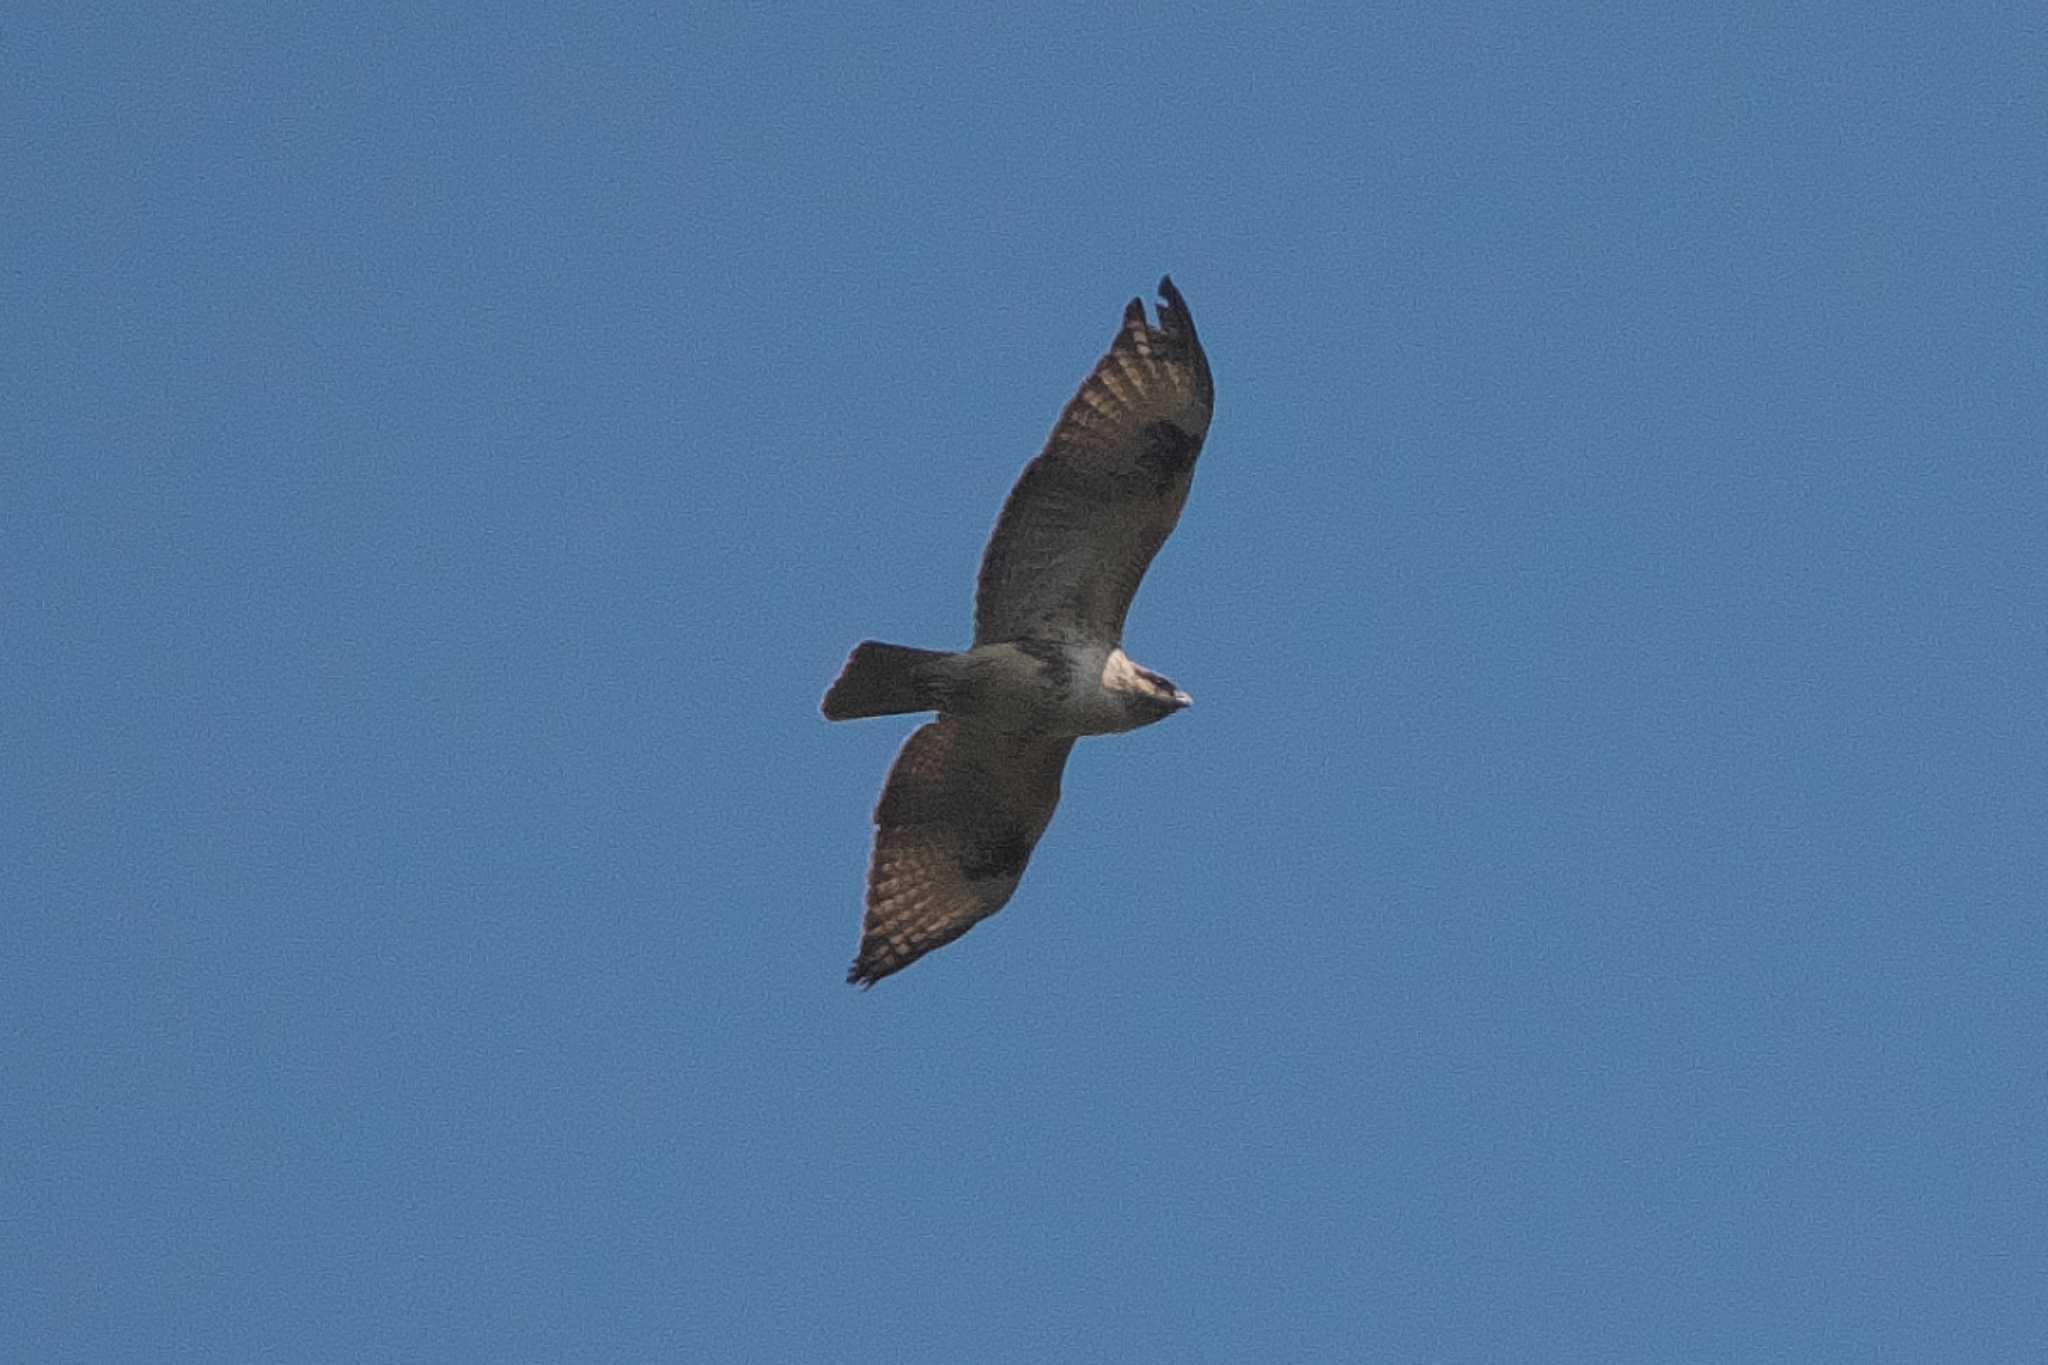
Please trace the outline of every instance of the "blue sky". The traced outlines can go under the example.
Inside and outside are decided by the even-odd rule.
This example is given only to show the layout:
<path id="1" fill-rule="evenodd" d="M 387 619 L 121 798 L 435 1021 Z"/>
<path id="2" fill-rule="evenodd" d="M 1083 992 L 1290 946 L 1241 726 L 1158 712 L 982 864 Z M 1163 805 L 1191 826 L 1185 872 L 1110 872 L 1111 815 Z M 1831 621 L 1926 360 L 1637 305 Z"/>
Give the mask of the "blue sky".
<path id="1" fill-rule="evenodd" d="M 442 6 L 36 8 L 8 23 L 0 465 L 4 718 L 0 1356 L 39 1360 L 2019 1360 L 2048 1352 L 2048 475 L 2048 27 L 2031 7 L 1330 6 L 1267 11 L 1197 5 L 1099 9 Z M 871 993 L 848 989 L 874 796 L 907 722 L 826 726 L 816 701 L 856 639 L 964 643 L 976 562 L 1002 496 L 1112 332 L 1123 304 L 1169 270 L 1188 296 L 1217 374 L 1218 411 L 1187 512 L 1131 613 L 1130 650 L 1199 698 L 1166 724 L 1076 749 L 1059 813 L 1010 909 Z"/>

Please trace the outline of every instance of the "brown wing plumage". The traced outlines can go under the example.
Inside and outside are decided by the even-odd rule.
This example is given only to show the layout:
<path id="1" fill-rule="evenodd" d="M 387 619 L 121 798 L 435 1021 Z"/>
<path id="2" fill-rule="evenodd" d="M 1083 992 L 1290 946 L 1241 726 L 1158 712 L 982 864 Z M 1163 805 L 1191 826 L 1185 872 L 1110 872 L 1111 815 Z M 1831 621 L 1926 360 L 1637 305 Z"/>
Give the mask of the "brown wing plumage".
<path id="1" fill-rule="evenodd" d="M 847 980 L 868 985 L 957 938 L 1007 903 L 1059 799 L 1061 776 L 1073 739 L 1010 735 L 957 718 L 943 716 L 913 732 L 894 763 L 875 814 L 877 828 L 860 949 Z"/>
<path id="2" fill-rule="evenodd" d="M 977 594 L 975 644 L 1026 638 L 1120 642 L 1127 609 L 1153 557 L 1177 523 L 1214 404 L 1209 368 L 1186 305 L 1169 278 L 1161 279 L 1157 326 L 1148 326 L 1141 300 L 1132 299 L 1113 343 L 1065 409 L 1041 454 L 1027 466 L 1005 505 L 983 557 Z"/>

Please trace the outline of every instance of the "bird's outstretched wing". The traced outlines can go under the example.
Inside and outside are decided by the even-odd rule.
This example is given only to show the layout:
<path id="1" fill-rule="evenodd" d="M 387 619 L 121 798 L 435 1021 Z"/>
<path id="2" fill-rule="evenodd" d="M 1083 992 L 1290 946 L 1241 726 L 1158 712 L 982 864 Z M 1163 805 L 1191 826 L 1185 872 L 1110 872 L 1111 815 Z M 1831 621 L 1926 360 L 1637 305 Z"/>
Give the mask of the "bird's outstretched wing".
<path id="1" fill-rule="evenodd" d="M 1120 643 L 1127 610 L 1147 567 L 1178 521 L 1213 408 L 1213 387 L 1209 368 L 1186 305 L 1169 278 L 1161 278 L 1157 326 L 1148 326 L 1141 300 L 1132 299 L 1113 343 L 1063 412 L 1042 453 L 1027 466 L 1005 504 L 981 563 L 976 606 L 975 644 L 1027 638 Z"/>
<path id="2" fill-rule="evenodd" d="M 1062 773 L 1073 739 L 1011 735 L 955 717 L 943 717 L 914 731 L 895 761 L 875 813 L 877 829 L 861 943 L 847 980 L 866 986 L 955 939 L 1008 902 L 1058 801 Z"/>

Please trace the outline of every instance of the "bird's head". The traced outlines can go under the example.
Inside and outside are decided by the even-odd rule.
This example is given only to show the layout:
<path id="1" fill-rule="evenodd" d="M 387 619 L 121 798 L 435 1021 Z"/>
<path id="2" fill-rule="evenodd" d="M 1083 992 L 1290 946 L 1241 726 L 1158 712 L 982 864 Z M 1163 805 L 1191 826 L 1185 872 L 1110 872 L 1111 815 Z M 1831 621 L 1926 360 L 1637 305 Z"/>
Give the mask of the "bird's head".
<path id="1" fill-rule="evenodd" d="M 1104 676 L 1104 686 L 1121 694 L 1134 718 L 1133 727 L 1152 723 L 1190 705 L 1193 698 L 1165 677 L 1132 662 L 1119 651 L 1112 658 Z"/>

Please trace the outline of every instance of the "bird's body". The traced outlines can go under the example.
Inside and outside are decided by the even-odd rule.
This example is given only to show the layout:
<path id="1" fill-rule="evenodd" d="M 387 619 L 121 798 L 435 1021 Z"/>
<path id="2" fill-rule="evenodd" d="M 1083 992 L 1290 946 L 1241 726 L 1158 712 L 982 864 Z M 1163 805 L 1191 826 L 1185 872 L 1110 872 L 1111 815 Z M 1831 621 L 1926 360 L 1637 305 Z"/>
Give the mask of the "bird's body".
<path id="1" fill-rule="evenodd" d="M 1183 301 L 1169 279 L 1161 279 L 1158 326 L 1148 327 L 1141 302 L 1132 300 L 1115 341 L 1067 407 L 1042 453 L 1028 465 L 1006 503 L 984 555 L 978 586 L 974 644 L 958 654 L 868 641 L 857 647 L 821 706 L 831 721 L 930 710 L 940 715 L 911 735 L 893 766 L 875 815 L 877 834 L 861 948 L 848 980 L 868 985 L 965 932 L 1007 903 L 1058 800 L 1060 776 L 1074 739 L 1148 725 L 1190 704 L 1185 692 L 1129 659 L 1121 647 L 1124 616 L 1146 569 L 1178 519 L 1210 418 L 1214 395 L 1207 362 Z"/>
<path id="2" fill-rule="evenodd" d="M 1008 734 L 1072 738 L 1125 731 L 1153 722 L 1192 700 L 1131 661 L 1121 649 L 1090 641 L 1067 642 L 1028 639 L 981 645 L 960 653 L 913 650 L 866 641 L 860 646 L 823 704 L 825 715 L 835 720 L 930 709 Z"/>

